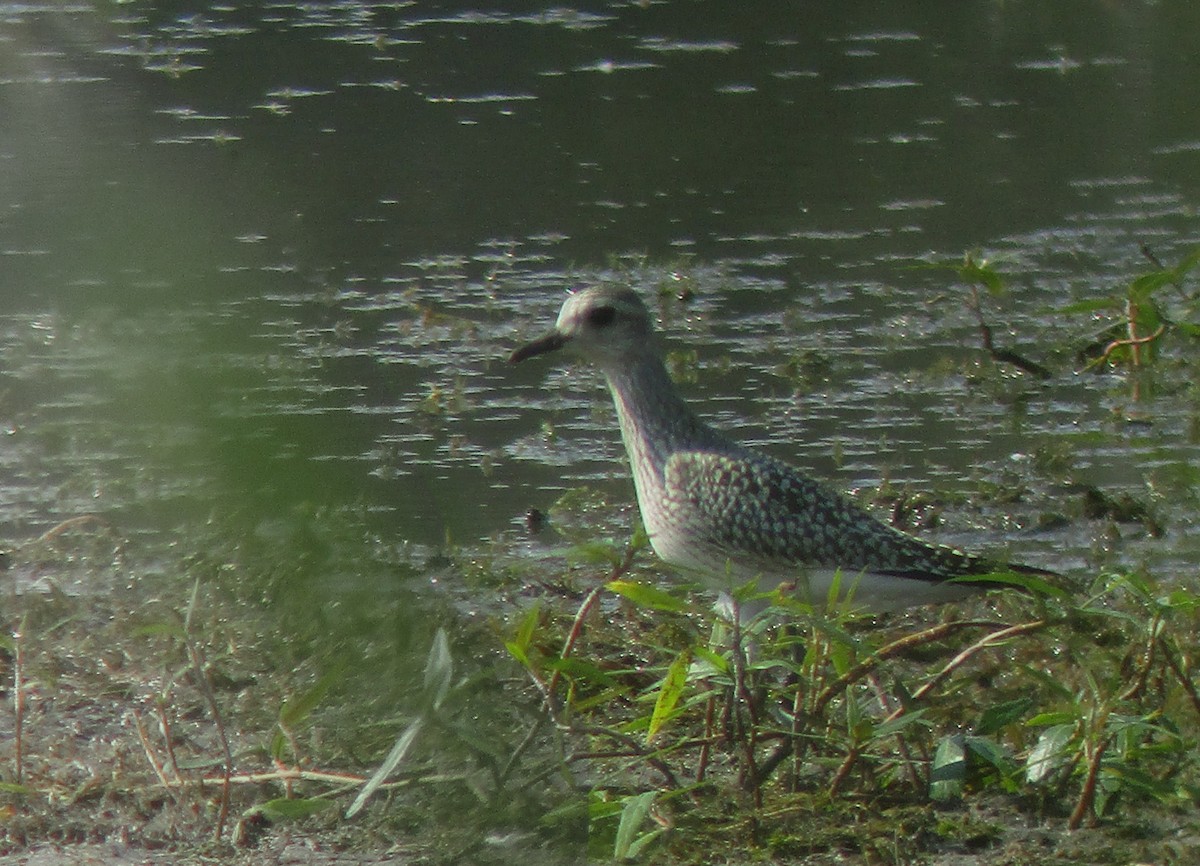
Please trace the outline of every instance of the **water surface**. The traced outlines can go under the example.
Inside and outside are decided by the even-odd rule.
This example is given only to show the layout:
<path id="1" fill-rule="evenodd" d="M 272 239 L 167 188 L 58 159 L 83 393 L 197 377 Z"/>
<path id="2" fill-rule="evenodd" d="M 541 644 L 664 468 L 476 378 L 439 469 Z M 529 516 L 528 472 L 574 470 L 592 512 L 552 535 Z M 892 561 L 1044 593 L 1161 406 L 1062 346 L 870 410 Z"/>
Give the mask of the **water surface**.
<path id="1" fill-rule="evenodd" d="M 1056 430 L 1102 428 L 1120 385 L 1073 376 L 1067 355 L 1015 429 L 1008 412 L 972 399 L 961 379 L 925 376 L 938 358 L 960 363 L 976 354 L 972 325 L 947 278 L 907 267 L 979 246 L 1002 258 L 1016 278 L 995 322 L 1038 355 L 1069 351 L 1092 323 L 1046 315 L 1068 301 L 1108 294 L 1144 266 L 1140 243 L 1170 262 L 1193 242 L 1200 144 L 1190 111 L 1195 10 L 1177 2 L 1125 10 L 1083 1 L 1054 7 L 979 2 L 936 10 L 912 2 L 867 11 L 820 3 L 749 14 L 717 3 L 488 8 L 416 4 L 108 5 L 16 6 L 4 11 L 0 142 L 6 444 L 0 524 L 15 542 L 83 511 L 101 513 L 129 533 L 168 531 L 222 507 L 267 520 L 300 505 L 365 504 L 388 535 L 427 548 L 509 532 L 525 509 L 584 479 L 624 485 L 608 417 L 590 413 L 601 394 L 584 371 L 508 370 L 500 362 L 509 347 L 551 321 L 563 288 L 597 279 L 630 280 L 650 293 L 684 280 L 696 300 L 666 309 L 671 335 L 699 353 L 693 396 L 706 413 L 847 486 L 876 485 L 884 474 L 920 485 L 1002 463 Z M 1090 483 L 1139 489 L 1146 479 L 1124 458 L 1083 449 L 1078 458 Z M 801 397 L 777 369 L 782 359 L 811 349 L 833 359 L 832 376 Z M 552 445 L 537 440 L 547 417 L 561 434 Z M 1151 409 L 1169 429 L 1181 406 Z M 834 465 L 831 442 L 854 459 Z"/>

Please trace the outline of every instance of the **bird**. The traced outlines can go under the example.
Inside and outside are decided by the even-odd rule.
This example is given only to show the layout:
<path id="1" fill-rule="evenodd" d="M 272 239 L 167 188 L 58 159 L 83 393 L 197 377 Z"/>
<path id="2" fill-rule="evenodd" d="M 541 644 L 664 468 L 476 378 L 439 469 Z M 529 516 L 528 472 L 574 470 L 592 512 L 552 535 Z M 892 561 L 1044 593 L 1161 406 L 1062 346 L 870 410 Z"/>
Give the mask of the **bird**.
<path id="1" fill-rule="evenodd" d="M 549 332 L 510 353 L 510 364 L 561 350 L 571 350 L 602 372 L 612 397 L 631 470 L 640 514 L 649 543 L 659 559 L 725 595 L 755 580 L 760 594 L 783 586 L 813 606 L 837 599 L 874 614 L 964 599 L 996 584 L 995 575 L 1003 573 L 1051 577 L 1055 572 L 1033 566 L 1010 563 L 921 539 L 883 522 L 840 493 L 784 461 L 741 444 L 704 422 L 679 395 L 667 370 L 651 313 L 637 292 L 626 286 L 601 284 L 570 292 Z M 836 585 L 840 600 L 830 595 Z"/>

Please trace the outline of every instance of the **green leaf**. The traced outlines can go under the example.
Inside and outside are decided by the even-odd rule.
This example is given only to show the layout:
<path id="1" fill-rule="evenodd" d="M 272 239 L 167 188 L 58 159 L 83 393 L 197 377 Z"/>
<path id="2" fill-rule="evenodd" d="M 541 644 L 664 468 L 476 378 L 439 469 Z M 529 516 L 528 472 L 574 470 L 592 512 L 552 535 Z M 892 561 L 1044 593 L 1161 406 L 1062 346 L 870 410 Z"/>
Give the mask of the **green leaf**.
<path id="1" fill-rule="evenodd" d="M 658 610 L 673 612 L 683 612 L 687 610 L 687 605 L 684 601 L 669 593 L 649 584 L 619 580 L 606 583 L 606 588 L 613 592 L 626 598 L 640 606 Z"/>
<path id="2" fill-rule="evenodd" d="M 281 727 L 291 729 L 307 718 L 326 696 L 330 688 L 341 675 L 341 670 L 333 670 L 321 677 L 311 688 L 297 696 L 283 702 L 279 712 L 279 723 Z"/>
<path id="3" fill-rule="evenodd" d="M 1005 727 L 1015 722 L 1023 716 L 1034 703 L 1033 697 L 1022 697 L 993 705 L 985 709 L 977 726 L 977 733 L 984 736 L 996 733 Z"/>
<path id="4" fill-rule="evenodd" d="M 533 639 L 540 621 L 540 604 L 534 603 L 525 613 L 522 617 L 513 640 L 504 642 L 506 647 L 511 655 L 525 667 L 530 667 L 529 651 L 533 644 Z"/>
<path id="5" fill-rule="evenodd" d="M 1107 297 L 1094 300 L 1086 300 L 1073 303 L 1057 308 L 1057 313 L 1068 315 L 1101 312 L 1119 312 L 1123 307 L 1123 300 L 1116 297 Z"/>
<path id="6" fill-rule="evenodd" d="M 574 546 L 567 551 L 567 557 L 570 562 L 616 567 L 622 562 L 623 554 L 613 543 L 605 541 L 595 541 Z"/>
<path id="7" fill-rule="evenodd" d="M 984 286 L 989 293 L 995 296 L 1003 295 L 1005 288 L 1003 279 L 999 273 L 985 260 L 976 261 L 969 258 L 959 270 L 960 277 L 964 282 L 978 284 Z"/>
<path id="8" fill-rule="evenodd" d="M 1122 789 L 1135 792 L 1148 800 L 1154 800 L 1168 803 L 1177 797 L 1176 779 L 1172 778 L 1161 779 L 1156 776 L 1128 763 L 1112 762 L 1104 767 L 1101 777 L 1105 790 L 1114 793 Z M 1097 811 L 1102 813 L 1103 809 L 1098 804 Z"/>
<path id="9" fill-rule="evenodd" d="M 651 742 L 664 725 L 673 715 L 686 686 L 688 672 L 692 657 L 690 650 L 685 649 L 674 660 L 669 667 L 660 687 L 658 693 L 647 731 L 646 742 Z"/>
<path id="10" fill-rule="evenodd" d="M 269 746 L 269 753 L 272 759 L 276 761 L 283 761 L 289 746 L 289 741 L 281 729 L 276 729 Z"/>
<path id="11" fill-rule="evenodd" d="M 647 834 L 639 835 L 640 829 L 649 815 L 657 794 L 656 790 L 625 798 L 613 850 L 614 859 L 619 862 L 633 858 L 651 841 L 662 833 L 660 828 Z"/>
<path id="12" fill-rule="evenodd" d="M 656 827 L 655 829 L 636 838 L 629 847 L 626 854 L 626 859 L 632 860 L 637 858 L 640 854 L 642 850 L 665 832 L 665 828 L 661 827 Z"/>
<path id="13" fill-rule="evenodd" d="M 844 647 L 855 653 L 869 652 L 870 647 L 865 645 L 864 641 L 854 635 L 840 624 L 832 620 L 822 617 L 817 617 L 810 622 L 814 631 L 823 635 L 831 645 Z"/>
<path id="14" fill-rule="evenodd" d="M 706 647 L 702 646 L 698 646 L 692 649 L 700 662 L 705 663 L 714 669 L 714 673 L 722 675 L 728 675 L 731 670 L 731 663 L 729 658 Z"/>
<path id="15" fill-rule="evenodd" d="M 965 740 L 960 734 L 943 738 L 939 743 L 932 764 L 930 776 L 930 798 L 938 802 L 945 802 L 958 799 L 962 794 L 965 783 L 967 770 Z"/>
<path id="16" fill-rule="evenodd" d="M 448 637 L 444 629 L 439 627 L 435 635 L 429 653 L 424 671 L 424 679 L 425 695 L 432 707 L 438 707 L 449 691 L 453 674 L 453 660 L 449 648 Z"/>
<path id="17" fill-rule="evenodd" d="M 964 742 L 968 753 L 994 769 L 998 772 L 1002 780 L 1009 780 L 1015 769 L 1014 763 L 1008 750 L 991 738 L 974 735 L 965 736 Z"/>
<path id="18" fill-rule="evenodd" d="M 588 819 L 593 826 L 598 825 L 608 818 L 619 816 L 626 804 L 623 800 L 610 799 L 608 793 L 593 789 L 588 796 Z"/>
<path id="19" fill-rule="evenodd" d="M 1147 301 L 1156 292 L 1165 286 L 1171 285 L 1177 281 L 1176 273 L 1169 270 L 1165 270 L 1148 273 L 1137 278 L 1129 285 L 1128 297 L 1135 302 L 1141 303 Z"/>
<path id="20" fill-rule="evenodd" d="M 1031 727 L 1036 727 L 1046 725 L 1052 725 L 1075 724 L 1079 716 L 1077 712 L 1063 711 L 1056 712 L 1048 712 L 1037 714 L 1025 722 L 1026 726 Z"/>
<path id="21" fill-rule="evenodd" d="M 1076 726 L 1074 723 L 1053 725 L 1042 732 L 1036 744 L 1027 757 L 1025 767 L 1025 778 L 1031 784 L 1038 784 L 1044 781 L 1065 763 L 1068 757 L 1068 747 L 1074 737 Z"/>
<path id="22" fill-rule="evenodd" d="M 515 638 L 518 643 L 523 647 L 527 647 L 531 645 L 535 633 L 540 619 L 541 607 L 540 603 L 535 602 L 523 616 Z"/>
<path id="23" fill-rule="evenodd" d="M 1070 593 L 1066 590 L 1038 576 L 1010 571 L 1001 570 L 991 573 L 954 578 L 946 582 L 993 583 L 999 586 L 1008 586 L 1023 589 L 1035 595 L 1063 599 L 1069 597 Z"/>
<path id="24" fill-rule="evenodd" d="M 922 709 L 911 712 L 905 712 L 896 718 L 889 721 L 882 722 L 875 726 L 872 735 L 873 739 L 877 740 L 900 733 L 915 724 L 919 724 L 927 727 L 929 723 L 925 716 L 926 711 Z"/>
<path id="25" fill-rule="evenodd" d="M 840 642 L 831 642 L 828 646 L 828 657 L 831 665 L 838 676 L 844 676 L 857 662 L 857 656 L 852 647 Z"/>
<path id="26" fill-rule="evenodd" d="M 328 800 L 312 798 L 277 798 L 258 805 L 247 812 L 247 816 L 255 814 L 260 814 L 273 821 L 284 820 L 295 820 L 304 818 L 329 808 L 333 803 Z"/>
<path id="27" fill-rule="evenodd" d="M 523 666 L 527 668 L 531 667 L 531 663 L 526 651 L 526 648 L 513 641 L 505 641 L 504 645 L 508 652 Z"/>
<path id="28" fill-rule="evenodd" d="M 198 576 L 194 582 L 187 607 L 185 613 L 183 627 L 185 633 L 190 633 L 194 615 L 198 606 L 200 585 L 200 579 Z"/>
<path id="29" fill-rule="evenodd" d="M 853 741 L 857 744 L 861 744 L 867 741 L 870 737 L 872 729 L 872 722 L 869 716 L 864 715 L 862 706 L 859 700 L 852 698 L 845 703 L 846 724 L 848 733 Z"/>
<path id="30" fill-rule="evenodd" d="M 367 781 L 358 795 L 346 812 L 346 818 L 352 817 L 363 808 L 367 801 L 401 763 L 423 727 L 424 719 L 419 717 L 409 725 L 397 740 L 388 756 L 381 765 Z"/>
<path id="31" fill-rule="evenodd" d="M 614 678 L 593 662 L 573 657 L 548 660 L 545 665 L 546 669 L 552 671 L 557 671 L 573 680 L 587 682 L 604 686 L 613 686 Z"/>

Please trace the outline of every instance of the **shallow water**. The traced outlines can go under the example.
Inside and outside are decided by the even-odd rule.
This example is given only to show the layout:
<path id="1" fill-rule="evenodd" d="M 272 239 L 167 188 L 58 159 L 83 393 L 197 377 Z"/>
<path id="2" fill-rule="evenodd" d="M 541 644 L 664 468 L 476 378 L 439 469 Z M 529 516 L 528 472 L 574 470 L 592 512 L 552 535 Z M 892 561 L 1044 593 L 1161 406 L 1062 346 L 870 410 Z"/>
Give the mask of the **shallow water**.
<path id="1" fill-rule="evenodd" d="M 883 482 L 970 500 L 982 486 L 1029 486 L 1021 503 L 947 508 L 942 538 L 974 546 L 1010 546 L 1019 557 L 1065 571 L 1144 562 L 1186 579 L 1197 555 L 1197 393 L 1180 362 L 1167 358 L 1153 383 L 1082 373 L 1074 352 L 1103 329 L 1106 318 L 1056 312 L 1072 302 L 1110 296 L 1147 267 L 1140 244 L 1172 264 L 1196 243 L 1200 134 L 1193 121 L 1200 9 L 1193 4 L 889 4 L 885 10 L 816 3 L 749 14 L 718 3 L 646 3 L 568 7 L 337 3 L 222 5 L 75 4 L 0 8 L 0 424 L 0 530 L 11 547 L 81 514 L 98 515 L 154 563 L 216 531 L 236 550 L 260 543 L 276 560 L 337 547 L 288 589 L 288 604 L 317 606 L 353 593 L 365 610 L 400 583 L 421 595 L 459 579 L 436 558 L 439 549 L 555 563 L 555 540 L 526 542 L 522 515 L 585 483 L 620 503 L 633 501 L 610 411 L 594 373 L 559 361 L 508 368 L 506 353 L 553 321 L 564 288 L 601 279 L 628 281 L 659 300 L 669 347 L 683 356 L 687 393 L 713 421 L 847 489 L 873 489 Z M 974 322 L 951 274 L 919 267 L 979 247 L 1001 262 L 1011 291 L 988 307 L 999 340 L 1056 371 L 1046 384 L 982 361 Z M 1165 541 L 1080 518 L 1076 483 L 1147 499 L 1171 527 Z M 1070 475 L 1037 474 L 1034 454 L 1069 451 Z M 599 516 L 598 534 L 628 532 L 629 510 Z M 789 375 L 788 362 L 819 359 L 812 379 Z M 1053 530 L 1031 530 L 1044 512 L 1073 518 Z M 458 588 L 460 607 L 488 603 L 474 589 Z"/>

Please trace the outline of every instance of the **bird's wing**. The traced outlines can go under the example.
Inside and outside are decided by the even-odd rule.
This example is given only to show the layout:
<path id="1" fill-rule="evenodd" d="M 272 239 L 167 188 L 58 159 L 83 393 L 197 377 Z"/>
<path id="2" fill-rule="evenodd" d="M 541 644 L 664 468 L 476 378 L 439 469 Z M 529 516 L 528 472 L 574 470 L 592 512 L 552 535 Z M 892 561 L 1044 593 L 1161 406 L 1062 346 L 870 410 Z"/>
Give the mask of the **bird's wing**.
<path id="1" fill-rule="evenodd" d="M 931 545 L 884 524 L 841 495 L 783 463 L 764 456 L 695 451 L 683 451 L 670 456 L 665 468 L 668 496 L 678 501 L 675 513 L 688 514 L 694 531 L 730 557 L 752 558 L 777 567 L 819 567 L 887 574 L 928 581 L 985 571 L 984 562 L 950 547 Z"/>

